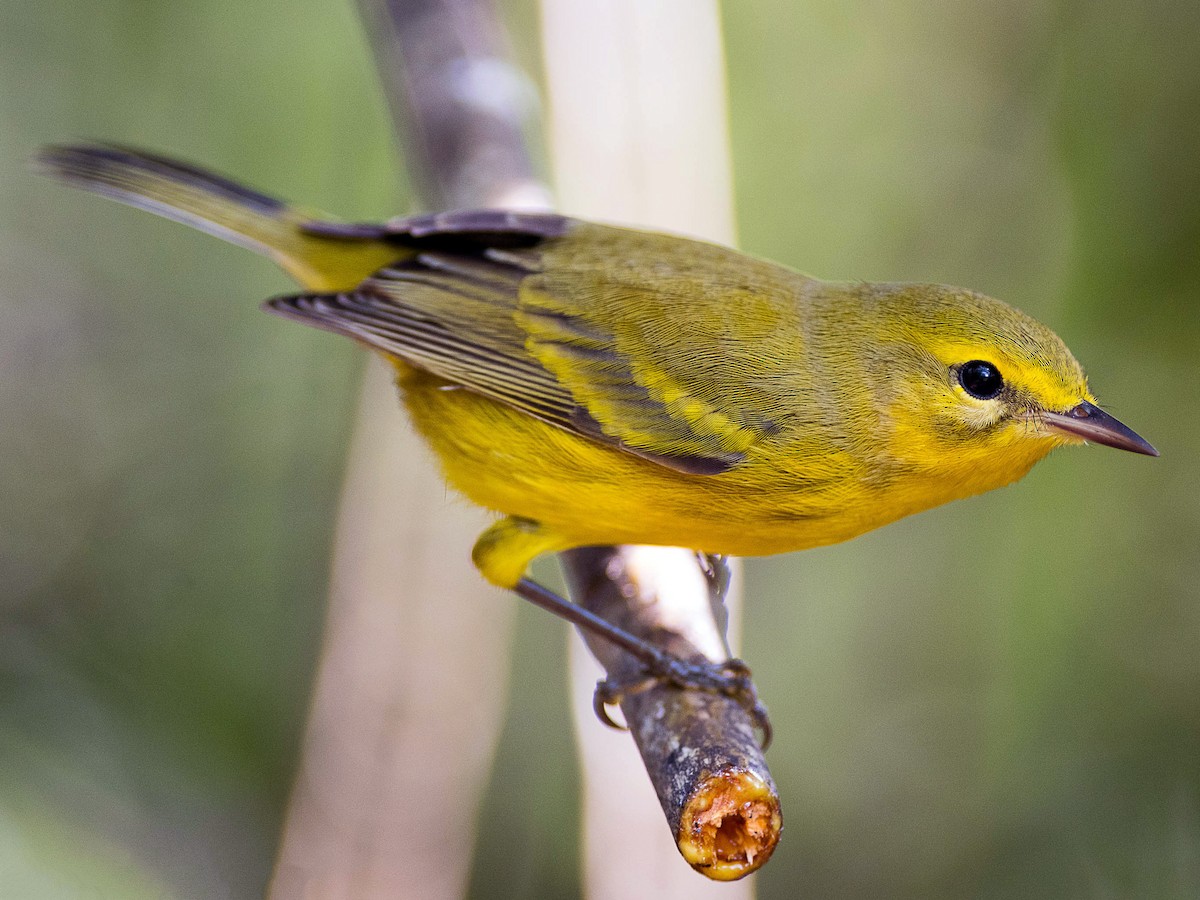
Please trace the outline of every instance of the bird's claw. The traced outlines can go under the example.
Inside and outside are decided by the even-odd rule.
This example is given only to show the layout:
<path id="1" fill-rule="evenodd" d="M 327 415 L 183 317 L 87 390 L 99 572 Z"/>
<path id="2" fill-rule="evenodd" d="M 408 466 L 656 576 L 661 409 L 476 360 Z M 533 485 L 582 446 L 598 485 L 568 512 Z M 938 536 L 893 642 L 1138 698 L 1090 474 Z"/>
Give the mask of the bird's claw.
<path id="1" fill-rule="evenodd" d="M 690 662 L 667 656 L 658 671 L 643 670 L 633 676 L 624 679 L 609 677 L 598 682 L 593 697 L 593 708 L 600 721 L 611 727 L 624 730 L 628 727 L 615 722 L 609 714 L 609 707 L 619 705 L 624 698 L 664 683 L 679 689 L 695 689 L 727 697 L 735 701 L 745 709 L 762 735 L 761 747 L 765 750 L 771 743 L 773 731 L 765 705 L 758 698 L 749 667 L 742 659 L 732 658 L 720 663 L 709 662 Z"/>

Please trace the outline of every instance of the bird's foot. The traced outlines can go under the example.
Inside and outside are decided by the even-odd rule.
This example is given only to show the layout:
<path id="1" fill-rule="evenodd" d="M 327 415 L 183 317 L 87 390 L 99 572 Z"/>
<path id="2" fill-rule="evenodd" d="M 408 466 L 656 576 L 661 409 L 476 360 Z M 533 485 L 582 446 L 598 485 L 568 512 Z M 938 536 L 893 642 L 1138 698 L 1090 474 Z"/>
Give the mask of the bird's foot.
<path id="1" fill-rule="evenodd" d="M 683 690 L 698 690 L 727 697 L 735 701 L 745 709 L 762 735 L 761 745 L 764 750 L 771 744 L 773 731 L 766 707 L 758 697 L 750 669 L 744 661 L 735 657 L 722 662 L 684 660 L 663 653 L 658 660 L 641 671 L 625 678 L 607 678 L 598 682 L 593 698 L 593 708 L 598 718 L 611 727 L 621 729 L 626 727 L 615 722 L 609 713 L 609 707 L 618 705 L 626 697 L 663 684 Z"/>
<path id="2" fill-rule="evenodd" d="M 729 659 L 723 662 L 684 660 L 616 626 L 586 609 L 570 602 L 529 578 L 521 578 L 513 588 L 520 596 L 624 650 L 641 663 L 641 671 L 629 678 L 605 679 L 598 684 L 594 699 L 594 708 L 602 721 L 617 728 L 606 708 L 618 704 L 623 697 L 664 683 L 680 689 L 695 689 L 731 698 L 745 708 L 763 734 L 762 747 L 766 748 L 771 739 L 772 731 L 765 706 L 759 701 L 748 666 L 739 659 Z"/>

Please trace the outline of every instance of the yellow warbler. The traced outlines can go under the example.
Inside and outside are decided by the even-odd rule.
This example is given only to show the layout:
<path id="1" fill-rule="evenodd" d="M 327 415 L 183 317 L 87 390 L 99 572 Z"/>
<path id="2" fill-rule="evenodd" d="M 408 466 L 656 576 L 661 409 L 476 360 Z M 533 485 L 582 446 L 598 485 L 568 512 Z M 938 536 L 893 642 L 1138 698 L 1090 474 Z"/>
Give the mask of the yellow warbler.
<path id="1" fill-rule="evenodd" d="M 270 256 L 311 292 L 268 301 L 271 311 L 354 338 L 392 360 L 412 421 L 439 456 L 448 481 L 474 502 L 504 515 L 476 543 L 474 559 L 486 579 L 513 588 L 537 554 L 585 545 L 630 543 L 676 545 L 719 554 L 773 554 L 842 541 L 912 513 L 1013 482 L 1056 446 L 1088 441 L 1157 456 L 1151 445 L 1096 406 L 1079 364 L 1052 330 L 1003 303 L 970 291 L 934 284 L 828 283 L 715 245 L 544 214 L 468 211 L 414 217 L 377 225 L 333 224 L 213 175 L 123 147 L 87 146 L 47 149 L 40 159 L 54 174 L 91 190 L 192 225 Z"/>

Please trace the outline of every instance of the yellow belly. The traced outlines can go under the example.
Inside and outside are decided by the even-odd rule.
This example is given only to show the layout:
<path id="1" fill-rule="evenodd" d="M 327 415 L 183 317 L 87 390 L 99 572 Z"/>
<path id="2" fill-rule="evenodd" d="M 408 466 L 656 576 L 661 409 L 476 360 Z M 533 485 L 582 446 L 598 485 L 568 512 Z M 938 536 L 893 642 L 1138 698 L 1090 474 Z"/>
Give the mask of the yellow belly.
<path id="1" fill-rule="evenodd" d="M 872 478 L 865 463 L 832 453 L 805 462 L 805 454 L 754 457 L 730 472 L 713 476 L 687 475 L 547 424 L 504 405 L 400 365 L 399 384 L 414 423 L 440 459 L 447 481 L 474 503 L 521 520 L 483 535 L 474 559 L 488 579 L 510 587 L 523 573 L 528 561 L 540 553 L 596 544 L 661 544 L 734 555 L 763 555 L 804 549 L 842 541 L 916 511 L 997 486 L 977 479 L 922 478 L 918 473 L 888 479 Z"/>

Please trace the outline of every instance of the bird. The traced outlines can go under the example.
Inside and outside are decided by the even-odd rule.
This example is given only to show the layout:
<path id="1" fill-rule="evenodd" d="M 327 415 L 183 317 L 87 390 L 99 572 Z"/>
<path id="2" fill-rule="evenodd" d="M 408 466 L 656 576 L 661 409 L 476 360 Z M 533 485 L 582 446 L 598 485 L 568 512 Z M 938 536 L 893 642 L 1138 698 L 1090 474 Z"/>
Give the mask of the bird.
<path id="1" fill-rule="evenodd" d="M 269 299 L 267 311 L 351 338 L 392 362 L 401 399 L 454 489 L 498 516 L 473 546 L 472 561 L 490 583 L 530 596 L 529 564 L 540 555 L 588 545 L 641 544 L 679 546 L 714 555 L 759 556 L 839 543 L 908 515 L 1013 483 L 1056 447 L 1092 443 L 1156 457 L 1156 448 L 1100 407 L 1078 362 L 1053 330 L 1005 303 L 970 290 L 940 284 L 825 281 L 714 243 L 570 218 L 556 213 L 481 209 L 414 215 L 376 224 L 343 223 L 290 205 L 202 169 L 117 144 L 46 147 L 37 158 L 43 169 L 66 182 L 178 221 L 267 255 L 298 281 L 303 291 Z"/>

